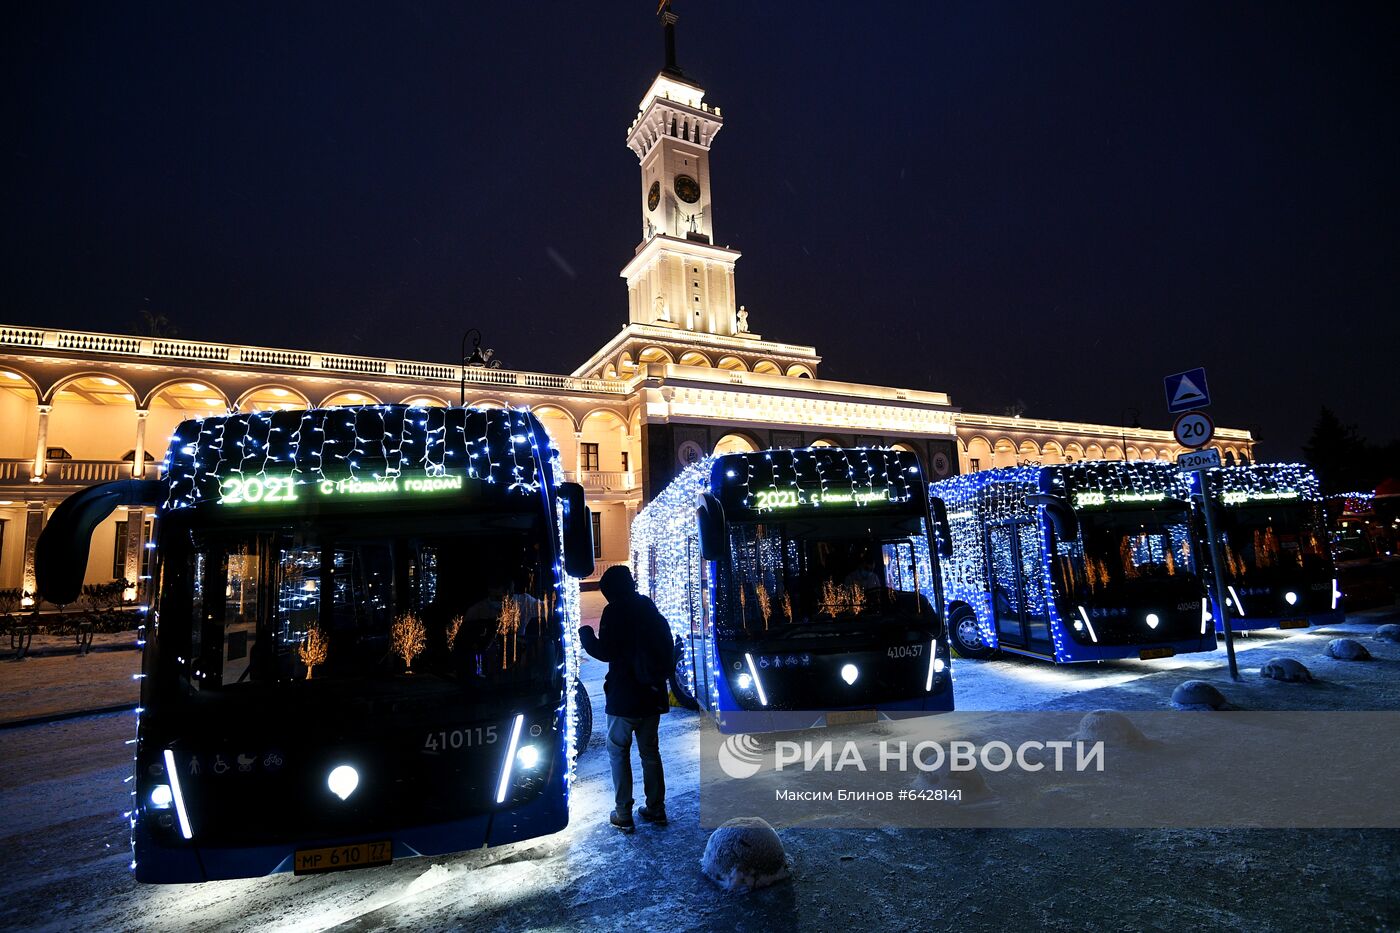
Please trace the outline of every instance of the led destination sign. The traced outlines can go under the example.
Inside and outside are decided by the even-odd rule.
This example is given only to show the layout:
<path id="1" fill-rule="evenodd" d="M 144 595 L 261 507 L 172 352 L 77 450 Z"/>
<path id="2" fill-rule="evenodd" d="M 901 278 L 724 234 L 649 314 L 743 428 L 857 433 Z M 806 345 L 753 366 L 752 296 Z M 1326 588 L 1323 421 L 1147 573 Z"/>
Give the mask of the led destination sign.
<path id="1" fill-rule="evenodd" d="M 446 492 L 459 491 L 464 488 L 464 476 L 453 475 L 377 478 L 366 480 L 355 478 L 313 480 L 299 482 L 292 477 L 258 476 L 225 478 L 221 483 L 219 503 L 223 505 L 246 505 L 258 503 L 283 503 L 300 501 L 305 496 L 312 498 L 351 498 L 363 495 L 410 497 Z"/>
<path id="2" fill-rule="evenodd" d="M 875 490 L 805 490 L 799 489 L 759 490 L 754 493 L 754 510 L 764 511 L 826 505 L 866 505 L 871 503 L 891 501 L 888 488 Z"/>
<path id="3" fill-rule="evenodd" d="M 1228 506 L 1246 504 L 1252 502 L 1296 500 L 1301 498 L 1301 493 L 1296 490 L 1279 490 L 1273 491 L 1251 490 L 1233 490 L 1224 492 L 1221 498 L 1223 503 Z"/>
<path id="4" fill-rule="evenodd" d="M 1118 492 L 1108 493 L 1100 491 L 1085 491 L 1074 493 L 1074 504 L 1075 508 L 1098 507 L 1128 504 L 1162 502 L 1167 498 L 1166 493 L 1161 491 L 1151 492 Z"/>

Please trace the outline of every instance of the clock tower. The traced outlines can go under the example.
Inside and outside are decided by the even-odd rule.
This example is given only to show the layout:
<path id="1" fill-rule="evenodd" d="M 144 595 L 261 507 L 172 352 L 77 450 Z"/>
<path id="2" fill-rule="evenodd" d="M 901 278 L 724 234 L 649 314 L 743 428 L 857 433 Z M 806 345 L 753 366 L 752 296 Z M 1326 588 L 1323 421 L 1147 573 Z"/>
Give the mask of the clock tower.
<path id="1" fill-rule="evenodd" d="M 668 0 L 663 0 L 659 14 L 665 33 L 666 63 L 641 100 L 637 116 L 628 131 L 627 142 L 640 161 L 641 241 L 631 262 L 621 271 L 629 290 L 629 322 L 732 337 L 739 332 L 734 287 L 734 266 L 741 253 L 715 244 L 712 191 L 709 157 L 713 142 L 723 124 L 720 109 L 704 102 L 705 90 L 675 64 L 675 16 Z"/>

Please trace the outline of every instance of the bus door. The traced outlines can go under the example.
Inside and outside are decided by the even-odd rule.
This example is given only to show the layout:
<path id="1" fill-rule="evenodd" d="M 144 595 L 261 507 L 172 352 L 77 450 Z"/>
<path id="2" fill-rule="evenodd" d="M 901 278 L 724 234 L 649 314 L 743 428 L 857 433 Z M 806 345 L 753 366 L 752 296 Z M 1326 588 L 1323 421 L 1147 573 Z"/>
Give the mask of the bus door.
<path id="1" fill-rule="evenodd" d="M 995 524 L 988 529 L 988 579 L 991 591 L 994 620 L 1000 644 L 1041 654 L 1053 654 L 1046 603 L 1046 586 L 1036 523 L 1027 521 Z"/>
<path id="2" fill-rule="evenodd" d="M 709 589 L 706 577 L 706 562 L 701 559 L 698 538 L 691 536 L 686 539 L 686 560 L 689 631 L 688 637 L 693 665 L 695 688 L 695 697 L 701 709 L 708 709 L 711 692 L 709 656 L 710 646 L 710 610 Z"/>

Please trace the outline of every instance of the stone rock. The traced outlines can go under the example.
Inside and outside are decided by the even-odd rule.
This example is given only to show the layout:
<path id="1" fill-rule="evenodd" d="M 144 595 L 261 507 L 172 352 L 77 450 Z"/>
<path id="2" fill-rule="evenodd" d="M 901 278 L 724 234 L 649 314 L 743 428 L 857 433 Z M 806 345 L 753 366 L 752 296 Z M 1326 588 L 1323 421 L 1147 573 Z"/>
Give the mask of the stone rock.
<path id="1" fill-rule="evenodd" d="M 1400 642 L 1400 625 L 1396 624 L 1386 624 L 1378 627 L 1372 637 L 1378 640 L 1383 640 L 1395 642 Z"/>
<path id="2" fill-rule="evenodd" d="M 1294 659 L 1281 657 L 1269 660 L 1260 668 L 1260 676 L 1264 678 L 1293 683 L 1311 683 L 1314 679 L 1306 666 Z"/>
<path id="3" fill-rule="evenodd" d="M 1186 710 L 1220 710 L 1228 705 L 1225 696 L 1216 688 L 1207 682 L 1198 680 L 1189 680 L 1181 684 L 1173 691 L 1171 702 L 1176 708 Z"/>
<path id="4" fill-rule="evenodd" d="M 1132 720 L 1124 713 L 1113 710 L 1101 709 L 1090 712 L 1083 717 L 1076 733 L 1071 738 L 1087 741 L 1103 741 L 1107 744 L 1133 746 L 1148 745 L 1150 741 Z"/>
<path id="5" fill-rule="evenodd" d="M 790 877 L 790 870 L 786 854 L 779 836 L 765 820 L 755 817 L 740 817 L 725 822 L 710 835 L 701 862 L 702 872 L 725 890 L 744 892 L 768 886 Z"/>
<path id="6" fill-rule="evenodd" d="M 1359 641 L 1349 638 L 1340 638 L 1329 641 L 1326 649 L 1326 654 L 1334 659 L 1350 661 L 1363 661 L 1372 659 L 1370 653 Z"/>

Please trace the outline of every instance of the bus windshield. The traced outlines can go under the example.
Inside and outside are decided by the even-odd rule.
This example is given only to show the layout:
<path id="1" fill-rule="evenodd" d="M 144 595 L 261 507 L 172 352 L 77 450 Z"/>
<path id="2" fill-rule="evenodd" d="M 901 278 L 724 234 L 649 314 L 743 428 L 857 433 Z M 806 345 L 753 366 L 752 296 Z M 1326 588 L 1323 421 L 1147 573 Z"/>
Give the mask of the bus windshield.
<path id="1" fill-rule="evenodd" d="M 1296 577 L 1298 572 L 1319 578 L 1331 577 L 1331 570 L 1325 534 L 1313 520 L 1310 505 L 1282 507 L 1277 504 L 1260 504 L 1219 509 L 1221 529 L 1225 539 L 1222 557 L 1234 581 L 1250 585 L 1282 584 Z"/>
<path id="2" fill-rule="evenodd" d="M 1131 592 L 1139 588 L 1160 589 L 1164 587 L 1193 591 L 1197 585 L 1195 556 L 1187 510 L 1183 507 L 1134 510 L 1078 511 L 1081 533 L 1078 539 L 1056 541 L 1056 577 L 1060 591 L 1081 602 L 1127 603 Z"/>
<path id="3" fill-rule="evenodd" d="M 795 520 L 731 526 L 731 558 L 719 575 L 716 599 L 725 610 L 716 613 L 718 637 L 723 640 L 743 640 L 768 636 L 789 637 L 864 629 L 870 626 L 928 622 L 934 611 L 920 589 L 929 585 L 931 572 L 923 519 L 893 517 L 859 521 L 859 529 L 844 522 Z"/>
<path id="4" fill-rule="evenodd" d="M 176 680 L 187 696 L 236 698 L 295 688 L 309 696 L 340 691 L 398 695 L 548 690 L 560 662 L 548 544 L 532 514 L 480 517 L 456 515 L 430 518 L 358 516 L 353 522 L 290 521 L 232 527 L 171 519 L 170 535 L 163 534 L 159 628 L 163 681 Z"/>

